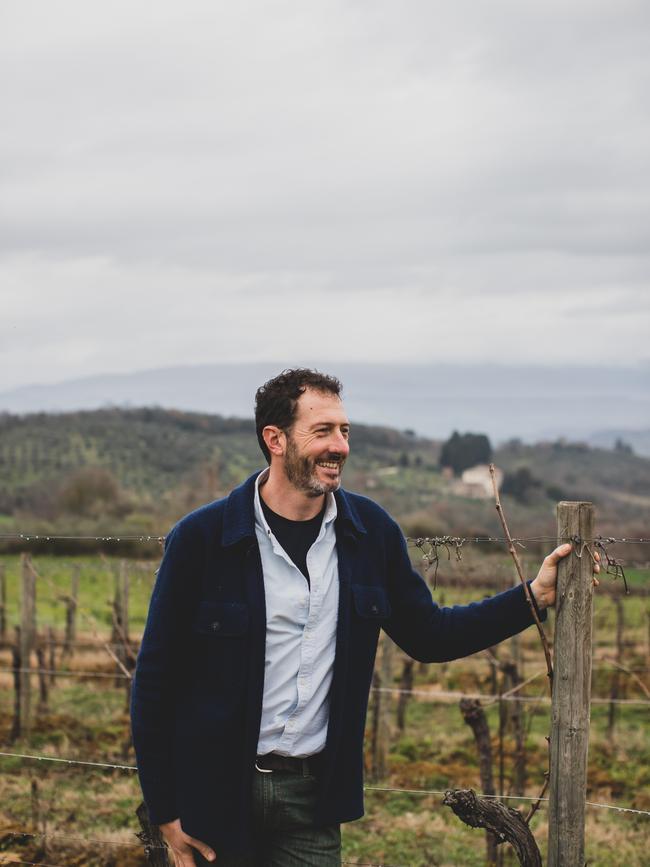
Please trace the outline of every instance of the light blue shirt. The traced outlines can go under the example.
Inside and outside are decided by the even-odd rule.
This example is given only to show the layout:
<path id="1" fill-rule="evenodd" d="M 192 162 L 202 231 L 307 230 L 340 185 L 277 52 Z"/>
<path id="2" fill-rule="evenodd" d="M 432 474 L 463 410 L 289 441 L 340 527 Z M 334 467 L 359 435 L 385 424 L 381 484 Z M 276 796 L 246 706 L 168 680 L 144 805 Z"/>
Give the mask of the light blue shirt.
<path id="1" fill-rule="evenodd" d="M 266 646 L 262 716 L 257 750 L 258 756 L 273 752 L 284 756 L 305 757 L 319 753 L 325 746 L 329 715 L 329 696 L 335 652 L 339 589 L 335 526 L 337 511 L 335 498 L 331 493 L 326 495 L 326 504 L 320 532 L 307 554 L 308 583 L 300 569 L 293 563 L 269 528 L 260 503 L 259 486 L 268 476 L 268 468 L 257 477 L 255 491 L 255 527 L 263 570 L 266 610 Z"/>

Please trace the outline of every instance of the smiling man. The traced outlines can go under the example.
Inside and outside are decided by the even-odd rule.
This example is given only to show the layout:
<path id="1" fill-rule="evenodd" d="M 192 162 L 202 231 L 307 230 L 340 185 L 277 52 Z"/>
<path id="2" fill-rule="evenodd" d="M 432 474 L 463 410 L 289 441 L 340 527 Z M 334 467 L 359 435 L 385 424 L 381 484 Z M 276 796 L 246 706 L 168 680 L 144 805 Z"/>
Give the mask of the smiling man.
<path id="1" fill-rule="evenodd" d="M 341 489 L 341 475 L 349 450 L 350 426 L 341 401 L 341 382 L 314 370 L 287 370 L 258 389 L 256 397 L 256 434 L 269 466 L 236 488 L 228 497 L 205 506 L 182 519 L 169 534 L 152 597 L 133 687 L 132 722 L 141 783 L 152 822 L 159 824 L 179 867 L 215 861 L 221 867 L 334 867 L 340 864 L 340 824 L 363 815 L 363 738 L 367 705 L 380 627 L 414 659 L 431 662 L 457 659 L 498 643 L 528 627 L 533 621 L 522 586 L 467 606 L 438 608 L 421 576 L 411 567 L 403 534 L 389 515 L 374 501 Z M 554 602 L 557 564 L 572 548 L 564 544 L 548 556 L 530 587 L 540 612 Z"/>

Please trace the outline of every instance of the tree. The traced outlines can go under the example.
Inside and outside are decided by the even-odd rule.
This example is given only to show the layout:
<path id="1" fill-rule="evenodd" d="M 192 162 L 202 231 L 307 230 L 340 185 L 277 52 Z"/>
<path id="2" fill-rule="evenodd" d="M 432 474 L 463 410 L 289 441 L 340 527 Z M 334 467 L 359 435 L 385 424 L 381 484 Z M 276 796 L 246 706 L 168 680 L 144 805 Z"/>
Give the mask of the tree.
<path id="1" fill-rule="evenodd" d="M 64 482 L 60 495 L 60 504 L 64 511 L 79 515 L 96 515 L 104 513 L 116 513 L 120 509 L 121 494 L 118 482 L 110 471 L 102 467 L 90 466 L 81 469 L 74 473 Z"/>
<path id="2" fill-rule="evenodd" d="M 466 469 L 475 465 L 489 463 L 492 457 L 492 449 L 489 439 L 486 435 L 470 433 L 460 434 L 455 430 L 449 439 L 443 444 L 439 462 L 441 467 L 449 467 L 453 469 L 455 475 L 459 475 Z"/>
<path id="3" fill-rule="evenodd" d="M 526 504 L 530 502 L 530 498 L 534 491 L 541 487 L 541 482 L 535 478 L 527 467 L 521 467 L 513 473 L 507 473 L 504 479 L 501 489 L 502 493 L 512 496 L 516 501 L 522 504 Z"/>
<path id="4" fill-rule="evenodd" d="M 614 451 L 619 453 L 626 454 L 633 454 L 634 452 L 632 446 L 620 437 L 616 439 L 614 446 Z"/>

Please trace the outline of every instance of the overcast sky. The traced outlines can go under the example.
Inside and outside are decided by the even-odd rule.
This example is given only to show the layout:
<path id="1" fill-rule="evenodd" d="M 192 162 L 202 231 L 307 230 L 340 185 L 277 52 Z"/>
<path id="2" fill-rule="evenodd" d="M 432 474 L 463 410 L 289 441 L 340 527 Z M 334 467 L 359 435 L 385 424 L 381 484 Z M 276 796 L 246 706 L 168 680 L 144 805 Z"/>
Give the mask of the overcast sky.
<path id="1" fill-rule="evenodd" d="M 262 0 L 258 2 L 5 0 L 0 7 L 1 191 L 0 206 L 0 389 L 104 372 L 212 362 L 295 358 L 301 364 L 323 360 L 576 362 L 635 363 L 650 360 L 650 4 L 645 0 L 566 0 L 421 2 L 369 0 Z"/>

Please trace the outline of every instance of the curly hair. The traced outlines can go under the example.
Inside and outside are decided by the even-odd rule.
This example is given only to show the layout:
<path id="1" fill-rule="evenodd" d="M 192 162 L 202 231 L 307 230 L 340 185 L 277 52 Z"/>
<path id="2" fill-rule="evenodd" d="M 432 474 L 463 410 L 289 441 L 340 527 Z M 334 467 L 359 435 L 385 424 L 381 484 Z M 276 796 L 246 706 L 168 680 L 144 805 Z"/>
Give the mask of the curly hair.
<path id="1" fill-rule="evenodd" d="M 295 369 L 287 369 L 258 388 L 255 397 L 255 415 L 256 433 L 260 447 L 268 463 L 270 463 L 270 453 L 264 441 L 262 430 L 268 425 L 274 425 L 285 431 L 289 430 L 295 418 L 297 401 L 307 388 L 340 396 L 343 384 L 336 378 L 305 367 Z"/>

